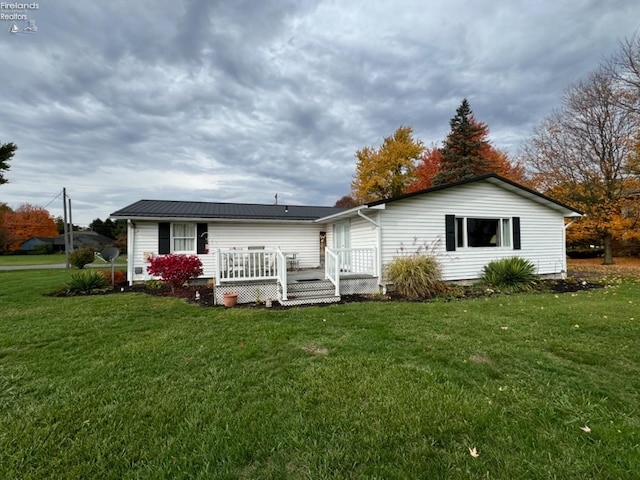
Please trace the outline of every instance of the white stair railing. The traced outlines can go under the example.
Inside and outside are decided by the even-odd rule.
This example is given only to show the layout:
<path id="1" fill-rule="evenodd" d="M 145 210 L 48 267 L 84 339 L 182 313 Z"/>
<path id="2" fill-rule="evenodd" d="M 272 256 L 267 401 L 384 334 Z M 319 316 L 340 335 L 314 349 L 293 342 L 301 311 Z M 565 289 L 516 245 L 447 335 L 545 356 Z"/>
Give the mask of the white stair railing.
<path id="1" fill-rule="evenodd" d="M 287 285 L 287 259 L 286 255 L 282 252 L 280 248 L 276 248 L 277 268 L 276 277 L 282 293 L 282 300 L 288 300 Z"/>
<path id="2" fill-rule="evenodd" d="M 329 280 L 333 284 L 335 288 L 335 296 L 340 296 L 340 258 L 338 254 L 334 251 L 326 247 L 325 252 L 325 278 Z"/>

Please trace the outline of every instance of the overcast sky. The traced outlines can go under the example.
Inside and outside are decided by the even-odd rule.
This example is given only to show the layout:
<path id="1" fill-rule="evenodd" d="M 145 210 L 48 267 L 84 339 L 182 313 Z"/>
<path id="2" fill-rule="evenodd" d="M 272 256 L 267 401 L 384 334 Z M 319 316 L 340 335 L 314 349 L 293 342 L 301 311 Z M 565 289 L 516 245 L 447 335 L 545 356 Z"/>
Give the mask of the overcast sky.
<path id="1" fill-rule="evenodd" d="M 74 224 L 86 225 L 140 199 L 273 203 L 276 192 L 282 204 L 331 205 L 348 192 L 355 169 L 355 152 L 365 146 L 377 147 L 401 125 L 409 125 L 426 145 L 441 144 L 449 130 L 449 121 L 465 96 L 478 119 L 489 125 L 493 145 L 514 155 L 533 128 L 558 107 L 564 89 L 596 68 L 602 59 L 617 51 L 619 40 L 636 35 L 640 27 L 639 0 L 504 1 L 410 0 L 379 1 L 207 0 L 149 0 L 96 2 L 41 0 L 36 10 L 0 10 L 0 143 L 15 142 L 19 148 L 6 175 L 11 183 L 0 186 L 0 200 L 15 208 L 25 202 L 45 207 L 55 216 L 62 214 L 61 190 L 65 186 L 72 201 Z M 30 22 L 38 31 L 23 32 Z"/>

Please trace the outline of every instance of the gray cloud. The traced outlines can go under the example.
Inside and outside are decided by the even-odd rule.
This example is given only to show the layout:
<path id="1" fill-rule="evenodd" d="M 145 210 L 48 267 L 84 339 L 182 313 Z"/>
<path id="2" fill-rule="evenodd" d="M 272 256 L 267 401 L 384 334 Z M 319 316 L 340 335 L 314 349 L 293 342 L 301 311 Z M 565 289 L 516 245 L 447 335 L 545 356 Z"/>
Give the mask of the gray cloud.
<path id="1" fill-rule="evenodd" d="M 29 35 L 0 34 L 0 54 L 5 64 L 0 74 L 0 142 L 14 141 L 20 148 L 7 175 L 11 183 L 0 186 L 0 199 L 15 207 L 24 202 L 46 206 L 65 186 L 74 201 L 74 222 L 84 224 L 141 198 L 258 202 L 272 202 L 276 192 L 286 204 L 332 204 L 347 192 L 355 169 L 355 152 L 366 145 L 377 146 L 400 125 L 410 125 L 424 144 L 441 143 L 449 129 L 448 123 L 463 97 L 468 98 L 478 119 L 489 125 L 493 144 L 514 154 L 535 125 L 556 108 L 565 87 L 584 77 L 617 48 L 618 40 L 633 35 L 640 26 L 640 7 L 632 0 L 614 3 L 583 0 L 575 2 L 469 2 L 454 0 L 427 3 L 411 0 L 397 2 L 265 1 L 146 0 L 134 2 L 116 1 L 100 4 L 64 1 L 40 4 L 40 9 L 28 14 L 37 21 L 39 32 Z M 48 207 L 55 216 L 62 212 L 58 198 Z M 0 23 L 7 33 L 9 24 Z"/>

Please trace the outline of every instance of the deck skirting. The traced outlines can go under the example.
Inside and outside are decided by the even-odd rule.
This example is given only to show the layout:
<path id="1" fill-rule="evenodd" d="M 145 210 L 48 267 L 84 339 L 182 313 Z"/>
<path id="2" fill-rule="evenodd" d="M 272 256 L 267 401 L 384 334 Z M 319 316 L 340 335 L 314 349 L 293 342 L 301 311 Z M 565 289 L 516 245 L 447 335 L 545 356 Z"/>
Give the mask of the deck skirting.
<path id="1" fill-rule="evenodd" d="M 216 304 L 223 305 L 223 295 L 227 293 L 238 293 L 238 304 L 255 303 L 262 303 L 268 300 L 275 302 L 280 301 L 281 297 L 276 281 L 254 281 L 252 282 L 237 282 L 213 286 Z M 319 303 L 332 303 L 340 299 L 327 289 L 327 280 L 314 280 L 298 281 L 294 280 L 288 283 L 289 300 L 296 298 L 300 299 L 302 290 L 313 297 L 316 292 L 315 301 L 305 302 L 282 302 L 286 304 Z M 340 279 L 340 295 L 371 294 L 376 293 L 379 289 L 376 277 L 364 276 L 354 276 Z"/>

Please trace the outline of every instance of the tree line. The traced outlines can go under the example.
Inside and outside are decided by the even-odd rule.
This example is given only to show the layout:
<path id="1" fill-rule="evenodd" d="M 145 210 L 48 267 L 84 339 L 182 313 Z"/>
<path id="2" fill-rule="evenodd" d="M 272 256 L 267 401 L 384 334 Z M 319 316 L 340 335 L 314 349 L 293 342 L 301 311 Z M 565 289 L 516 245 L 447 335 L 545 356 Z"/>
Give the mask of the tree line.
<path id="1" fill-rule="evenodd" d="M 619 50 L 599 65 L 590 75 L 567 88 L 557 109 L 537 126 L 514 159 L 492 145 L 488 138 L 489 127 L 475 118 L 468 101 L 464 99 L 449 122 L 451 130 L 440 146 L 427 147 L 413 136 L 413 129 L 409 126 L 401 126 L 378 147 L 366 147 L 356 152 L 356 171 L 351 186 L 351 192 L 337 201 L 336 206 L 349 207 L 491 173 L 495 173 L 528 187 L 535 189 L 584 213 L 566 232 L 569 245 L 582 246 L 595 244 L 604 246 L 605 263 L 613 263 L 614 246 L 635 246 L 635 253 L 640 253 L 640 36 L 620 41 Z M 50 236 L 53 218 L 29 205 L 13 210 L 0 202 L 0 249 L 14 249 L 18 238 L 15 233 L 16 218 L 26 217 L 20 236 Z M 17 149 L 14 143 L 0 144 L 0 186 L 8 181 L 4 176 Z M 94 230 L 122 241 L 122 228 L 97 219 L 91 224 Z"/>
<path id="2" fill-rule="evenodd" d="M 44 208 L 25 203 L 14 210 L 6 203 L 0 202 L 0 253 L 14 252 L 20 250 L 23 242 L 33 237 L 52 238 L 64 233 L 64 219 L 59 216 L 55 218 Z M 108 218 L 104 221 L 97 217 L 89 224 L 88 228 L 83 229 L 76 225 L 71 225 L 72 231 L 92 231 L 114 240 L 114 245 L 126 252 L 126 241 L 127 227 L 126 220 L 116 220 L 115 222 Z M 18 148 L 14 143 L 0 143 L 0 185 L 8 183 L 5 173 L 10 169 L 9 163 L 13 158 Z"/>
<path id="3" fill-rule="evenodd" d="M 54 217 L 44 208 L 25 203 L 13 210 L 5 203 L 0 203 L 0 253 L 9 253 L 21 250 L 23 242 L 35 237 L 42 238 L 54 238 L 64 233 L 64 222 L 62 217 Z M 127 239 L 127 225 L 126 220 L 103 220 L 96 218 L 89 224 L 88 228 L 83 228 L 76 225 L 71 226 L 74 232 L 92 231 L 104 236 L 113 240 L 113 244 L 122 251 L 126 251 Z M 38 253 L 50 253 L 52 248 L 47 248 Z"/>
<path id="4" fill-rule="evenodd" d="M 493 146 L 488 139 L 489 127 L 475 118 L 468 102 L 465 98 L 449 122 L 451 129 L 441 146 L 426 148 L 422 142 L 414 138 L 411 126 L 401 126 L 377 148 L 367 146 L 355 153 L 357 163 L 350 194 L 339 199 L 335 206 L 351 207 L 439 185 L 453 183 L 494 172 L 529 188 L 535 189 L 584 213 L 567 231 L 567 241 L 573 247 L 600 245 L 604 248 L 604 264 L 613 263 L 614 246 L 631 248 L 630 252 L 640 253 L 640 37 L 620 42 L 618 53 L 605 60 L 588 77 L 569 86 L 562 97 L 558 108 L 535 128 L 514 159 Z"/>

